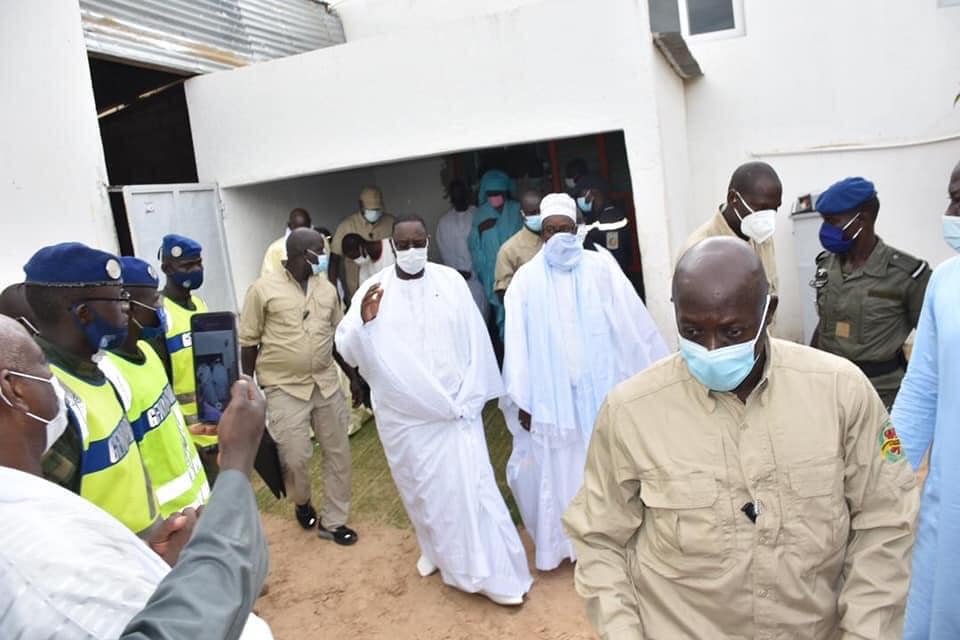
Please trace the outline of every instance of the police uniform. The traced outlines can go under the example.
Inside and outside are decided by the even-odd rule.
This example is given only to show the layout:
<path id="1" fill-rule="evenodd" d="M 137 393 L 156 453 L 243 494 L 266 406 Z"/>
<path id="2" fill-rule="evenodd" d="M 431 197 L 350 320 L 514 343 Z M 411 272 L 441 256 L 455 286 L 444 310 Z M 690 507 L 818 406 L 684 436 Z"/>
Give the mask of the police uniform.
<path id="1" fill-rule="evenodd" d="M 143 533 L 158 521 L 158 510 L 150 477 L 145 467 L 121 398 L 129 396 L 129 390 L 107 379 L 91 359 L 68 352 L 49 340 L 39 337 L 37 341 L 47 357 L 52 371 L 64 386 L 73 427 L 81 443 L 79 460 L 74 460 L 80 475 L 79 494 L 110 513 L 135 533 Z M 122 285 L 120 261 L 116 256 L 76 243 L 64 243 L 44 248 L 37 252 L 24 267 L 28 286 L 73 288 Z M 62 440 L 67 443 L 70 438 L 60 438 L 54 446 Z"/>
<path id="2" fill-rule="evenodd" d="M 600 212 L 593 211 L 584 214 L 584 221 L 588 226 L 598 222 L 600 227 L 588 231 L 584 239 L 584 248 L 593 251 L 598 246 L 607 249 L 614 257 L 623 271 L 627 274 L 632 262 L 631 240 L 629 234 L 633 232 L 624 213 L 612 203 L 607 203 Z M 607 194 L 609 190 L 607 182 L 599 176 L 587 175 L 580 178 L 576 184 L 577 193 L 590 189 L 595 189 Z"/>
<path id="3" fill-rule="evenodd" d="M 120 379 L 129 387 L 131 395 L 127 403 L 127 416 L 153 484 L 162 517 L 167 517 L 187 507 L 198 507 L 206 503 L 210 491 L 200 458 L 192 443 L 182 411 L 176 399 L 159 356 L 145 340 L 137 342 L 137 355 L 111 351 L 99 365 L 110 380 Z M 147 287 L 156 291 L 159 282 L 153 268 L 143 260 L 124 256 L 121 260 L 125 287 Z"/>
<path id="4" fill-rule="evenodd" d="M 878 237 L 877 242 L 865 264 L 851 273 L 844 273 L 841 257 L 826 250 L 816 257 L 817 269 L 811 284 L 816 290 L 817 307 L 820 320 L 814 346 L 852 361 L 866 374 L 888 409 L 892 406 L 908 364 L 903 350 L 905 341 L 918 322 L 926 288 L 931 272 L 926 262 L 890 246 Z M 848 212 L 873 197 L 872 186 L 847 198 L 845 181 L 823 193 L 817 203 L 818 211 L 825 215 Z"/>
<path id="5" fill-rule="evenodd" d="M 197 296 L 191 294 L 190 301 L 193 308 L 185 307 L 164 295 L 163 302 L 168 318 L 168 326 L 166 334 L 166 348 L 170 363 L 173 390 L 188 426 L 199 423 L 196 395 L 196 384 L 193 358 L 192 337 L 190 321 L 194 314 L 207 312 L 207 305 Z M 171 233 L 163 238 L 161 250 L 161 258 L 189 258 L 201 256 L 202 246 L 194 240 Z M 191 434 L 192 441 L 199 447 L 204 448 L 217 444 L 217 436 Z"/>

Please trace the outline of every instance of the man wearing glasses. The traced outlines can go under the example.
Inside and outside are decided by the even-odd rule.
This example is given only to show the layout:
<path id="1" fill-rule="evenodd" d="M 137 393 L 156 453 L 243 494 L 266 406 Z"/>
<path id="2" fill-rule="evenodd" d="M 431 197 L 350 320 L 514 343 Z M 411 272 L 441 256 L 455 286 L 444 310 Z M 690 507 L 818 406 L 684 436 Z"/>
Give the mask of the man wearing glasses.
<path id="1" fill-rule="evenodd" d="M 258 279 L 247 292 L 240 320 L 239 339 L 244 373 L 253 376 L 254 370 L 266 394 L 270 432 L 277 444 L 288 494 L 294 502 L 296 519 L 305 530 L 316 528 L 320 537 L 344 545 L 353 545 L 357 539 L 357 533 L 346 526 L 351 502 L 351 456 L 347 433 L 348 411 L 336 368 L 339 363 L 354 385 L 358 379 L 353 369 L 343 364 L 334 348 L 334 334 L 342 315 L 337 291 L 326 277 L 329 256 L 324 239 L 317 231 L 308 229 L 295 229 L 286 240 L 287 259 L 283 270 Z M 311 501 L 311 479 L 308 465 L 314 449 L 309 435 L 311 427 L 323 452 L 324 500 L 319 519 Z"/>
<path id="2" fill-rule="evenodd" d="M 162 523 L 149 475 L 145 468 L 121 399 L 130 395 L 129 388 L 116 388 L 122 381 L 109 381 L 96 364 L 107 350 L 120 346 L 126 339 L 130 296 L 122 290 L 121 265 L 117 256 L 76 243 L 63 243 L 40 249 L 24 267 L 27 300 L 33 310 L 40 334 L 35 338 L 47 357 L 51 369 L 64 390 L 74 423 L 58 439 L 44 461 L 44 476 L 89 500 L 114 516 L 144 540 L 152 540 L 167 527 Z"/>

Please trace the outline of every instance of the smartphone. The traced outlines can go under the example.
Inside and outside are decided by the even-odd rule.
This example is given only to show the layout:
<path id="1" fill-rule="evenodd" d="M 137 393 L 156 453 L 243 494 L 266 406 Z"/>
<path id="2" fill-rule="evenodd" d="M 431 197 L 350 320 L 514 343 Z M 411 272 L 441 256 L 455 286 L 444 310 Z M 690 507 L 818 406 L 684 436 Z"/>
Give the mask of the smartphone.
<path id="1" fill-rule="evenodd" d="M 230 312 L 195 313 L 191 318 L 191 327 L 198 413 L 201 422 L 218 423 L 229 402 L 231 386 L 239 379 L 239 351 L 236 315 Z"/>

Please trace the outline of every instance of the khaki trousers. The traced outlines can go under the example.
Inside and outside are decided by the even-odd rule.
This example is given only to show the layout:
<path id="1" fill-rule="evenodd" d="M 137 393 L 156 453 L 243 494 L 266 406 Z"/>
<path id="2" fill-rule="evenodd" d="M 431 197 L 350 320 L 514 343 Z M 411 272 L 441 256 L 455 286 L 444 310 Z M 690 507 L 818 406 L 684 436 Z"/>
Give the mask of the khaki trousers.
<path id="1" fill-rule="evenodd" d="M 321 522 L 327 529 L 334 529 L 347 523 L 351 499 L 351 452 L 347 433 L 348 417 L 345 397 L 339 389 L 329 398 L 325 398 L 315 385 L 310 400 L 305 401 L 285 393 L 278 387 L 267 387 L 268 430 L 277 444 L 288 496 L 299 506 L 311 500 L 311 480 L 309 472 L 309 462 L 313 453 L 313 444 L 310 438 L 311 427 L 323 452 L 323 480 L 324 498 L 320 515 Z"/>

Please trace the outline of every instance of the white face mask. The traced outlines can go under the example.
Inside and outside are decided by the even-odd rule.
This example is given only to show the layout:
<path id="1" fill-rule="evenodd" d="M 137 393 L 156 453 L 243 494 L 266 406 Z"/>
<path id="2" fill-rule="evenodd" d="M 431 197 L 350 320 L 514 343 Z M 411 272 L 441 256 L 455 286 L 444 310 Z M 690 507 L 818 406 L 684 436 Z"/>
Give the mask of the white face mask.
<path id="1" fill-rule="evenodd" d="M 393 246 L 396 257 L 396 263 L 398 268 L 405 273 L 409 275 L 416 275 L 423 271 L 427 262 L 428 252 L 428 247 L 419 248 L 415 248 L 399 251 Z"/>
<path id="2" fill-rule="evenodd" d="M 382 210 L 378 209 L 364 209 L 363 216 L 369 224 L 375 224 L 382 216 Z"/>
<path id="3" fill-rule="evenodd" d="M 44 450 L 45 454 L 66 430 L 68 422 L 65 400 L 65 392 L 59 380 L 53 375 L 48 379 L 14 371 L 9 371 L 9 374 L 28 379 L 46 383 L 52 386 L 58 402 L 58 410 L 56 415 L 48 420 L 28 411 L 23 412 L 28 416 L 46 425 L 46 441 Z M 0 398 L 10 407 L 15 406 L 0 391 Z"/>
<path id="4" fill-rule="evenodd" d="M 772 209 L 754 211 L 740 194 L 734 190 L 741 203 L 750 213 L 744 216 L 740 216 L 739 212 L 734 208 L 735 213 L 741 222 L 741 231 L 749 238 L 758 243 L 764 243 L 774 235 L 776 226 L 776 211 Z"/>

